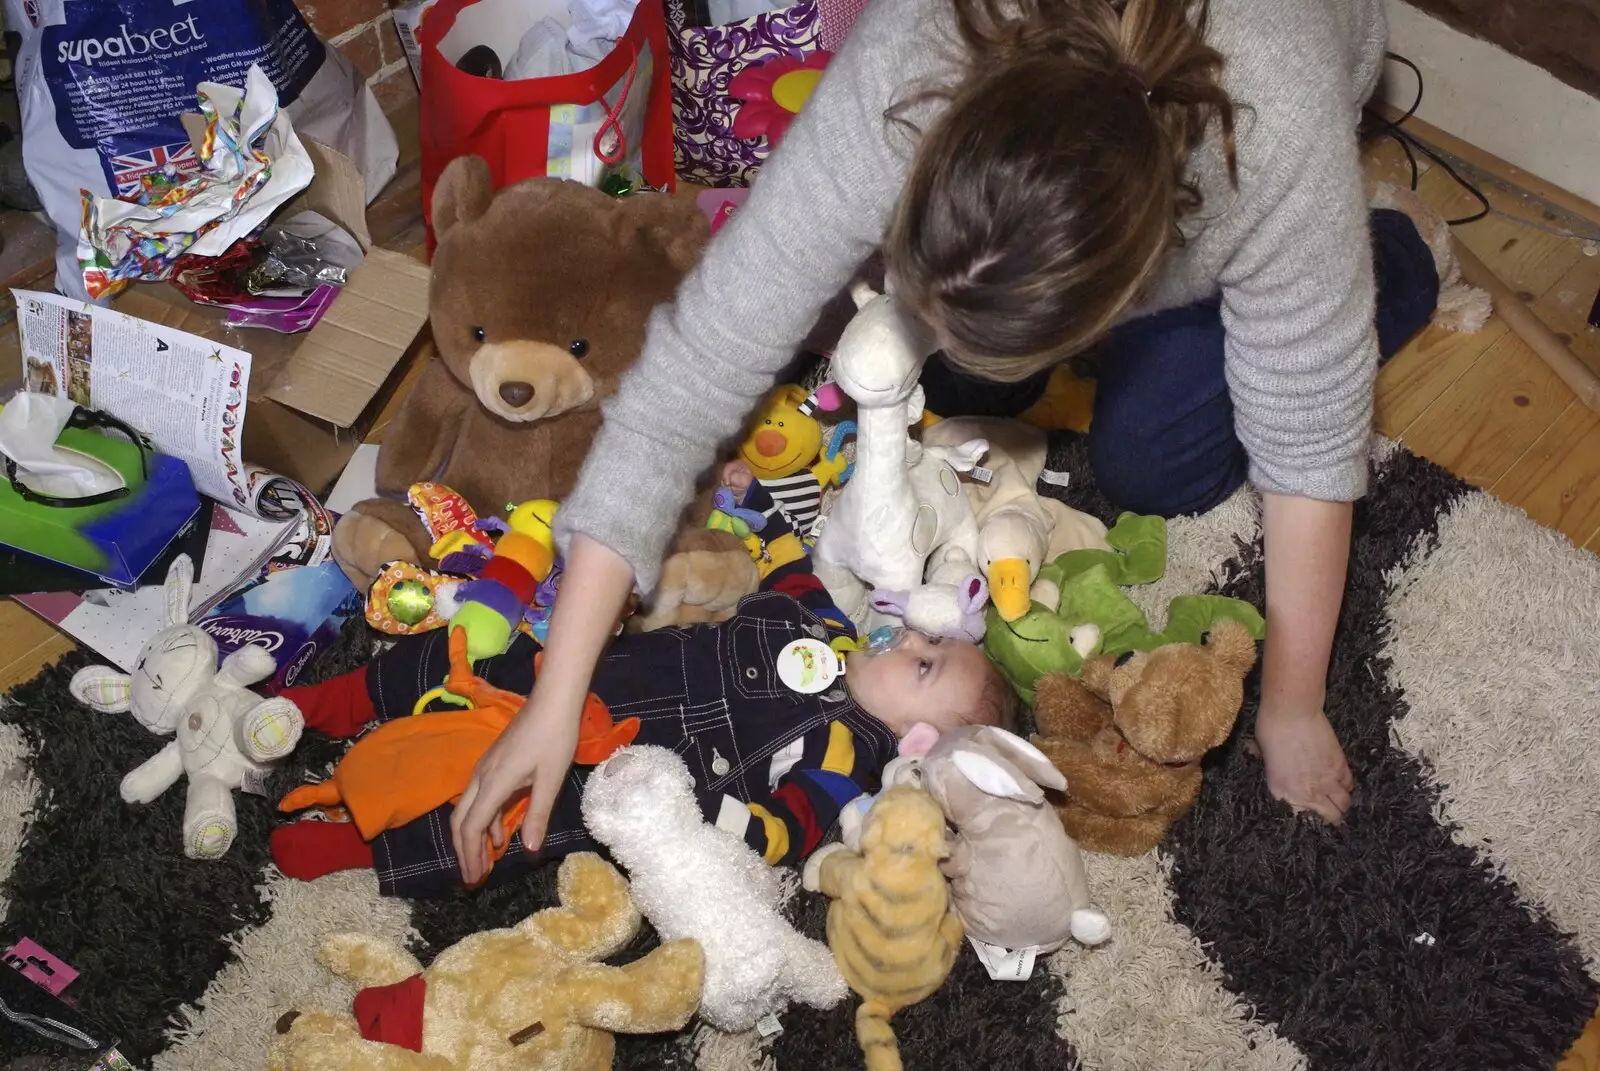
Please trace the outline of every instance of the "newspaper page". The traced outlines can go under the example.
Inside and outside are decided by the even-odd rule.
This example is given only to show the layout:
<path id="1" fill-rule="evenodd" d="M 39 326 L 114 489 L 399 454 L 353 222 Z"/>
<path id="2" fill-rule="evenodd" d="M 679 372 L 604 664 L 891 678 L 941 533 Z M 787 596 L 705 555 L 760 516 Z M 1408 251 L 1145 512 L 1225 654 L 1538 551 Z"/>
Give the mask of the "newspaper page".
<path id="1" fill-rule="evenodd" d="M 238 445 L 246 413 L 251 356 L 245 352 L 168 327 L 50 293 L 14 289 L 27 390 L 66 396 L 77 405 L 106 412 L 148 435 L 156 450 L 187 462 L 197 490 L 229 506 L 255 512 Z"/>
<path id="2" fill-rule="evenodd" d="M 15 290 L 27 390 L 66 396 L 79 405 L 107 412 L 148 435 L 157 451 L 185 460 L 198 490 L 230 507 L 270 521 L 284 522 L 306 513 L 312 536 L 305 564 L 320 564 L 331 552 L 332 518 L 307 489 L 295 481 L 241 461 L 241 451 L 252 355 L 186 332 L 50 293 Z"/>

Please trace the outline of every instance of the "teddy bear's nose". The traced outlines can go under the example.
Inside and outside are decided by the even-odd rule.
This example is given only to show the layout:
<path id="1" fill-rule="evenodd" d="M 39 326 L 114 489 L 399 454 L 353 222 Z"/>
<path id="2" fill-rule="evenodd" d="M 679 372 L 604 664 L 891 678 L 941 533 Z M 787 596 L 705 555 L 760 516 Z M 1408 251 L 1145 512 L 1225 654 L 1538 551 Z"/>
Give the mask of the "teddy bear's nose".
<path id="1" fill-rule="evenodd" d="M 514 407 L 520 407 L 527 404 L 532 398 L 534 394 L 534 387 L 527 382 L 517 381 L 502 383 L 498 390 L 499 395 L 505 402 Z"/>
<path id="2" fill-rule="evenodd" d="M 770 430 L 764 430 L 759 432 L 754 436 L 753 443 L 758 453 L 764 457 L 774 457 L 783 453 L 787 446 L 787 440 L 782 433 Z"/>

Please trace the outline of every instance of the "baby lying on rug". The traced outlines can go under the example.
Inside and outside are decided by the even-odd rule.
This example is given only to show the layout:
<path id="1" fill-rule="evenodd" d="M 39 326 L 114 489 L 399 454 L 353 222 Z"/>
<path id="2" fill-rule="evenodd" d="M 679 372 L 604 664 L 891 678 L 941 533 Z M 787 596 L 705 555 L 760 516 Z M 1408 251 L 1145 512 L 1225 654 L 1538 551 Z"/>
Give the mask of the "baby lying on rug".
<path id="1" fill-rule="evenodd" d="M 796 863 L 815 850 L 845 804 L 864 792 L 877 791 L 882 769 L 897 753 L 898 741 L 919 721 L 944 731 L 971 724 L 1013 726 L 1016 696 L 976 645 L 903 630 L 881 630 L 865 648 L 847 653 L 843 678 L 825 681 L 828 642 L 856 637 L 803 556 L 772 570 L 731 619 L 720 624 L 622 635 L 613 642 L 595 672 L 591 688 L 616 719 L 639 718 L 637 743 L 667 746 L 682 755 L 696 779 L 696 795 L 705 819 L 740 836 L 771 864 Z M 376 868 L 384 895 L 420 897 L 452 894 L 463 885 L 450 834 L 451 805 L 446 804 L 367 843 L 351 823 L 308 818 L 276 829 L 271 838 L 272 857 L 286 875 L 307 881 L 343 869 Z M 307 727 L 337 737 L 355 737 L 369 722 L 409 716 L 420 697 L 443 682 L 448 670 L 447 636 L 442 630 L 403 640 L 365 667 L 317 686 L 287 690 L 304 714 Z M 581 821 L 580 800 L 586 769 L 574 766 L 557 800 L 542 849 L 530 854 L 514 839 L 487 879 L 497 885 L 548 859 L 595 847 Z M 533 687 L 535 643 L 523 635 L 503 655 L 476 664 L 476 673 L 496 687 L 525 695 Z M 770 515 L 764 538 L 775 541 L 788 526 L 760 483 L 750 483 L 741 505 Z M 805 658 L 785 649 L 801 638 L 813 641 Z M 741 487 L 748 481 L 730 467 L 724 482 Z"/>

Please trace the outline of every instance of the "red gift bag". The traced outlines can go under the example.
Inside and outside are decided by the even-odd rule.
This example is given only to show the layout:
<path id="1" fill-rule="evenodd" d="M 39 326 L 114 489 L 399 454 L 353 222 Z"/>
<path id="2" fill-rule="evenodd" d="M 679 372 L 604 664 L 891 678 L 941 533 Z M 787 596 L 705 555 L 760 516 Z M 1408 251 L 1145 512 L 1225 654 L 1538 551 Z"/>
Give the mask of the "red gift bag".
<path id="1" fill-rule="evenodd" d="M 460 155 L 478 155 L 488 162 L 497 189 L 533 176 L 562 177 L 597 185 L 616 173 L 637 177 L 655 187 L 673 186 L 672 112 L 664 13 L 660 0 L 639 0 L 626 31 L 609 54 L 592 67 L 573 74 L 512 80 L 491 79 L 463 72 L 454 65 L 472 47 L 488 44 L 506 66 L 515 52 L 524 32 L 546 16 L 567 23 L 569 16 L 562 0 L 440 0 L 428 10 L 417 35 L 421 54 L 421 158 L 423 203 L 432 251 L 431 202 L 433 186 L 447 164 Z"/>

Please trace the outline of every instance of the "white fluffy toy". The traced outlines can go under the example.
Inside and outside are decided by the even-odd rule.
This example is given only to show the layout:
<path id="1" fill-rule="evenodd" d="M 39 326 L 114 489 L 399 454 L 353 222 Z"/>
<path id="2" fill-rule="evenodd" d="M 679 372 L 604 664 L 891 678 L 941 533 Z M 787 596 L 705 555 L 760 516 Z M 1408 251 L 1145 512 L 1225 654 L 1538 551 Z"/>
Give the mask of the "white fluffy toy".
<path id="1" fill-rule="evenodd" d="M 694 781 L 682 758 L 667 748 L 638 744 L 621 750 L 592 772 L 583 791 L 582 812 L 588 830 L 628 872 L 633 901 L 665 941 L 685 937 L 697 939 L 705 952 L 706 970 L 700 1014 L 712 1026 L 731 1033 L 749 1030 L 768 1013 L 780 1012 L 791 999 L 824 1010 L 844 999 L 848 989 L 826 944 L 800 935 L 780 914 L 782 891 L 780 875 L 734 835 L 704 822 L 693 794 Z"/>
<path id="2" fill-rule="evenodd" d="M 167 626 L 144 647 L 132 676 L 104 666 L 85 667 L 70 682 L 71 695 L 90 708 L 105 713 L 129 712 L 152 733 L 176 738 L 122 779 L 120 793 L 126 803 L 151 803 L 187 774 L 189 783 L 182 829 L 185 855 L 197 859 L 217 859 L 229 849 L 238 827 L 232 790 L 265 776 L 271 765 L 287 756 L 298 742 L 305 721 L 295 703 L 283 698 L 263 699 L 248 687 L 271 676 L 277 667 L 270 653 L 254 645 L 236 650 L 218 665 L 218 647 L 208 632 L 187 622 L 194 565 L 183 555 L 171 565 L 165 584 Z"/>

